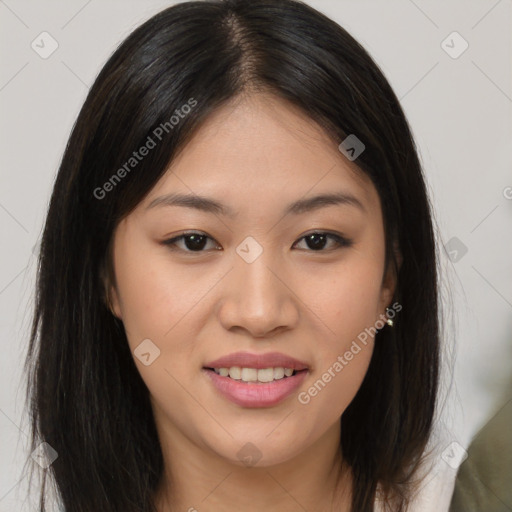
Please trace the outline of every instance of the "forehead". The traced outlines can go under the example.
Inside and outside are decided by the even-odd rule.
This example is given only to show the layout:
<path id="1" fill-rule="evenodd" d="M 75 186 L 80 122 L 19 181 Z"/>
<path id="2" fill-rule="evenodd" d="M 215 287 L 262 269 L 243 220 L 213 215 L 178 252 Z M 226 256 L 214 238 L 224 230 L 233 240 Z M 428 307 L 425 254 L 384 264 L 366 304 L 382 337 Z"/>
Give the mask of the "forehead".
<path id="1" fill-rule="evenodd" d="M 168 170 L 145 199 L 143 206 L 147 207 L 159 195 L 171 192 L 178 192 L 208 196 L 221 197 L 227 202 L 237 203 L 243 208 L 256 205 L 271 207 L 274 203 L 288 203 L 300 197 L 315 195 L 319 193 L 344 191 L 358 197 L 371 210 L 379 205 L 378 195 L 370 179 L 352 162 L 345 158 L 321 127 L 290 103 L 270 95 L 257 94 L 237 97 L 209 116 L 171 164 Z"/>

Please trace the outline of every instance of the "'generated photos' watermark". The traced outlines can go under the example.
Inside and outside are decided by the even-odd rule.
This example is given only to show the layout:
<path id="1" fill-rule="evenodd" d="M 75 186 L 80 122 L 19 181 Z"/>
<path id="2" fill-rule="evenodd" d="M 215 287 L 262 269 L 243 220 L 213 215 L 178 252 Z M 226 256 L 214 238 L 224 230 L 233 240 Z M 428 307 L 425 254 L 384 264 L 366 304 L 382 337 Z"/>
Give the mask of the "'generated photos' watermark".
<path id="1" fill-rule="evenodd" d="M 108 192 L 112 191 L 132 170 L 136 168 L 141 161 L 162 141 L 166 134 L 169 134 L 192 110 L 197 105 L 197 101 L 191 97 L 187 102 L 178 109 L 175 109 L 174 114 L 170 117 L 168 121 L 161 123 L 155 128 L 145 141 L 126 161 L 103 185 L 95 188 L 93 194 L 96 199 L 101 200 L 105 198 Z"/>

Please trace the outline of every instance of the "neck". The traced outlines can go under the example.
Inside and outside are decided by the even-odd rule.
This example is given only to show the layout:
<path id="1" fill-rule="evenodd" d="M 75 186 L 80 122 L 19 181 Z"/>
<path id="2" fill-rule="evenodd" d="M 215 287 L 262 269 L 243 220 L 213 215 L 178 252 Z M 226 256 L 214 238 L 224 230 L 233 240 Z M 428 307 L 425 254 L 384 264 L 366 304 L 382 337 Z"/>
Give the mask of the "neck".
<path id="1" fill-rule="evenodd" d="M 186 438 L 177 436 L 175 431 L 161 435 L 165 469 L 156 496 L 157 512 L 189 512 L 230 511 L 259 512 L 263 510 L 278 510 L 282 512 L 294 512 L 298 510 L 319 511 L 350 511 L 352 476 L 350 470 L 342 465 L 339 434 L 340 430 L 337 422 L 318 441 L 294 457 L 279 464 L 268 466 L 258 465 L 250 467 L 234 463 L 203 447 L 198 447 Z"/>

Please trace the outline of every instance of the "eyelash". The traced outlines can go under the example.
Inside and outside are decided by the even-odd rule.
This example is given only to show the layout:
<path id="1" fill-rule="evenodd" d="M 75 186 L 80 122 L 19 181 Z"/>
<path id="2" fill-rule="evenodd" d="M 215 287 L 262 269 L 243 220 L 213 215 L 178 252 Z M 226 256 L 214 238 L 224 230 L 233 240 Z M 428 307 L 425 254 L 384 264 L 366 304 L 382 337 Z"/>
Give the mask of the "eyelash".
<path id="1" fill-rule="evenodd" d="M 324 252 L 330 252 L 333 250 L 350 247 L 354 244 L 352 240 L 337 234 L 323 231 L 313 231 L 303 236 L 294 243 L 296 243 L 303 240 L 312 235 L 325 235 L 336 242 L 337 246 L 333 249 L 318 249 L 320 250 L 306 249 L 308 252 L 315 252 L 319 253 Z M 203 232 L 192 232 L 185 232 L 178 236 L 163 241 L 162 244 L 168 247 L 172 250 L 180 250 L 186 253 L 197 253 L 197 254 L 205 252 L 204 250 L 194 251 L 187 249 L 175 248 L 176 242 L 177 242 L 189 236 L 196 235 L 202 236 L 211 240 L 215 240 L 204 233 Z"/>

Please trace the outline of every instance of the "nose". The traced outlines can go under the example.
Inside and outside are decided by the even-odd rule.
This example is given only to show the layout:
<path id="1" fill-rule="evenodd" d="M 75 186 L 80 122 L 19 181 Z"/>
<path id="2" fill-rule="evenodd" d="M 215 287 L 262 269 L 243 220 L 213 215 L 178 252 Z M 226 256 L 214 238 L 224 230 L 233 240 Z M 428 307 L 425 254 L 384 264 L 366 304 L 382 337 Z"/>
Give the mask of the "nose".
<path id="1" fill-rule="evenodd" d="M 232 332 L 245 331 L 255 338 L 267 338 L 285 330 L 292 329 L 297 325 L 299 318 L 299 300 L 293 290 L 290 273 L 285 271 L 271 256 L 270 251 L 264 251 L 255 261 L 248 263 L 237 255 L 233 267 L 224 285 L 220 308 L 218 310 L 219 319 L 224 328 Z"/>

